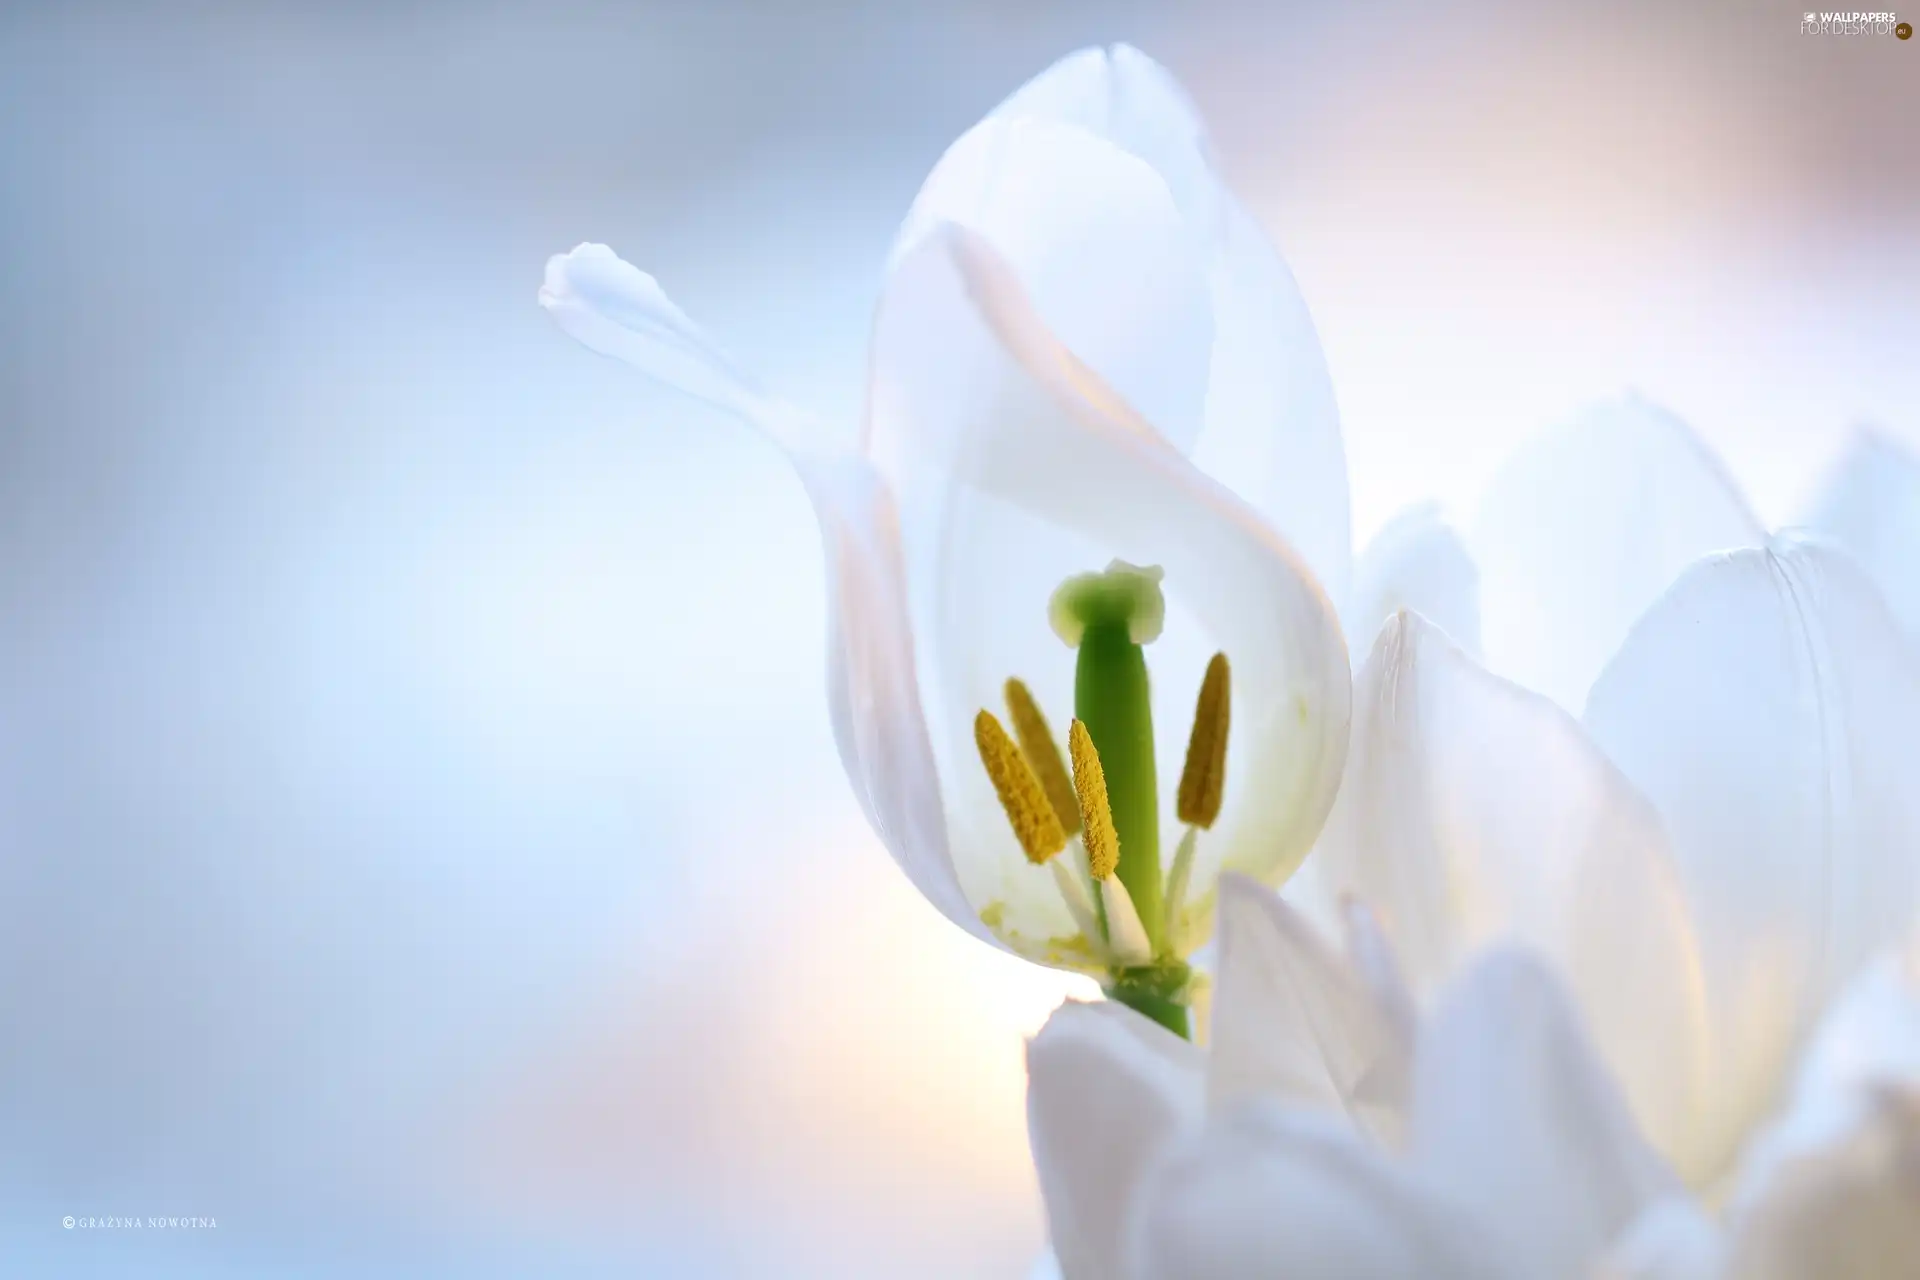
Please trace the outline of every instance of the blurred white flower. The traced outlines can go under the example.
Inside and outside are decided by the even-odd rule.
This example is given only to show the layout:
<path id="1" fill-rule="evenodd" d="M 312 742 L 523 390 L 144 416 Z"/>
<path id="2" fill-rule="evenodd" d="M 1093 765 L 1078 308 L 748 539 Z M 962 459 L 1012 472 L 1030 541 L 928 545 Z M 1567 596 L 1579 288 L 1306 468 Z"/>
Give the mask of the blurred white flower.
<path id="1" fill-rule="evenodd" d="M 1892 956 L 1854 982 L 1815 1038 L 1786 1118 L 1758 1144 L 1725 1211 L 1715 1215 L 1645 1143 L 1552 971 L 1521 949 L 1486 951 L 1442 992 L 1432 1015 L 1417 1027 L 1371 918 L 1353 908 L 1346 954 L 1337 953 L 1275 895 L 1241 880 L 1223 891 L 1216 1038 L 1205 1054 L 1115 1005 L 1065 1005 L 1029 1046 L 1031 1138 L 1064 1280 L 1209 1280 L 1273 1274 L 1370 1279 L 1416 1275 L 1468 1280 L 1694 1280 L 1907 1275 L 1920 1264 L 1920 1235 L 1912 1209 L 1920 1157 L 1920 977 L 1910 956 Z"/>
<path id="2" fill-rule="evenodd" d="M 1430 995 L 1474 951 L 1496 941 L 1522 939 L 1549 955 L 1572 990 L 1649 1138 L 1696 1185 L 1716 1179 L 1777 1090 L 1794 1051 L 1826 1003 L 1868 957 L 1906 932 L 1914 915 L 1920 835 L 1920 662 L 1869 579 L 1847 556 L 1824 544 L 1789 538 L 1696 561 L 1639 620 L 1597 681 L 1579 721 L 1548 699 L 1487 672 L 1416 615 L 1400 614 L 1383 629 L 1358 675 L 1347 777 L 1312 866 L 1322 892 L 1356 894 L 1379 911 L 1421 996 Z"/>
<path id="3" fill-rule="evenodd" d="M 1130 47 L 1075 53 L 1025 87 L 947 150 L 921 190 L 894 245 L 873 334 L 867 410 L 857 449 L 835 448 L 830 432 L 752 384 L 645 274 L 596 245 L 551 260 L 540 300 L 572 336 L 752 424 L 788 451 L 818 513 L 830 571 L 830 704 L 843 763 L 871 822 L 917 887 L 955 922 L 1030 959 L 1101 976 L 1116 995 L 1184 1026 L 1190 955 L 1211 928 L 1213 888 L 1223 867 L 1277 884 L 1300 864 L 1325 821 L 1343 768 L 1351 691 L 1349 660 L 1332 599 L 1344 594 L 1349 552 L 1345 469 L 1332 397 L 1312 323 L 1285 267 L 1214 173 L 1193 108 L 1162 69 Z M 1185 753 L 1174 822 L 1165 821 L 1158 763 Z M 1084 737 L 1069 775 L 1062 738 Z"/>
<path id="4" fill-rule="evenodd" d="M 1432 507 L 1415 507 L 1382 529 L 1358 559 L 1357 589 L 1345 615 L 1350 637 L 1370 637 L 1400 607 L 1420 612 L 1495 673 L 1551 698 L 1578 716 L 1594 682 L 1635 623 L 1690 565 L 1706 555 L 1766 545 L 1768 535 L 1723 463 L 1683 421 L 1636 395 L 1590 406 L 1516 450 L 1493 475 L 1463 533 L 1455 533 Z M 1856 432 L 1835 468 L 1795 523 L 1847 549 L 1869 574 L 1910 635 L 1920 641 L 1920 462 L 1887 436 L 1864 430 Z"/>

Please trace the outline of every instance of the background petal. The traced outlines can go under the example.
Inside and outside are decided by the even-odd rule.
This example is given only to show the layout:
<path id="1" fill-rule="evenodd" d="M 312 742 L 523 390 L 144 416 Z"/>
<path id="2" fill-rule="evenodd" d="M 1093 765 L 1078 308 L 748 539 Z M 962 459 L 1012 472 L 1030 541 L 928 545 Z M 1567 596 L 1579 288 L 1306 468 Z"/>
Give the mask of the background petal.
<path id="1" fill-rule="evenodd" d="M 1411 1159 L 1497 1227 L 1507 1255 L 1528 1276 L 1583 1276 L 1620 1232 L 1655 1201 L 1678 1190 L 1678 1183 L 1642 1140 L 1615 1086 L 1589 1046 L 1576 1011 L 1542 962 L 1516 950 L 1487 955 L 1454 985 L 1423 1031 L 1416 1064 Z"/>
<path id="2" fill-rule="evenodd" d="M 1192 455 L 1199 466 L 1253 506 L 1294 546 L 1337 601 L 1347 598 L 1351 553 L 1348 482 L 1338 412 L 1318 334 L 1299 288 L 1266 234 L 1219 177 L 1200 115 L 1170 73 L 1138 49 L 1124 44 L 1081 50 L 1062 59 L 1008 98 L 993 114 L 1056 120 L 1088 129 L 1145 161 L 1164 179 L 1202 254 L 1212 301 L 1212 343 L 1204 426 Z M 1183 449 L 1194 445 L 1191 436 L 1175 435 Z M 1069 334 L 1061 333 L 1070 348 L 1085 356 Z"/>
<path id="3" fill-rule="evenodd" d="M 1443 1280 L 1492 1280 L 1530 1275 L 1500 1257 L 1484 1224 L 1354 1133 L 1344 1121 L 1263 1102 L 1212 1118 L 1204 1130 L 1182 1141 L 1142 1183 L 1135 1202 L 1128 1269 L 1117 1273 L 1132 1280 L 1244 1280 L 1251 1276 L 1339 1277 L 1343 1280 L 1401 1280 L 1412 1275 Z"/>
<path id="4" fill-rule="evenodd" d="M 1915 842 L 1920 839 L 1920 685 L 1911 651 L 1863 571 L 1839 552 L 1784 540 L 1773 547 L 1719 556 L 1691 568 L 1637 625 L 1594 689 L 1585 721 L 1599 745 L 1660 811 L 1695 915 L 1716 1043 L 1716 1082 L 1709 1122 L 1727 1149 L 1779 1086 L 1794 1043 L 1826 1000 L 1870 954 L 1905 933 L 1915 901 Z"/>
<path id="5" fill-rule="evenodd" d="M 1402 1107 L 1359 1096 L 1367 1081 L 1405 1077 L 1412 1046 L 1375 1002 L 1373 993 L 1347 961 L 1317 936 L 1304 918 L 1265 886 L 1231 875 L 1220 884 L 1220 957 L 1208 1060 L 1208 1105 L 1217 1112 L 1258 1096 L 1342 1114 L 1371 1131 L 1397 1134 Z"/>
<path id="6" fill-rule="evenodd" d="M 1358 676 L 1347 775 L 1314 861 L 1321 883 L 1335 893 L 1351 893 L 1378 911 L 1416 986 L 1431 995 L 1476 949 L 1500 940 L 1525 940 L 1551 958 L 1576 995 L 1608 1062 L 1620 1078 L 1643 1125 L 1669 1155 L 1689 1168 L 1695 1160 L 1693 1122 L 1705 1084 L 1704 1014 L 1688 911 L 1655 813 L 1559 707 L 1476 666 L 1429 622 L 1401 613 L 1382 632 Z"/>
<path id="7" fill-rule="evenodd" d="M 963 893 L 948 852 L 941 792 L 918 694 L 897 518 L 891 494 L 871 464 L 856 454 L 815 452 L 809 417 L 763 392 L 671 301 L 654 278 L 622 260 L 604 245 L 584 245 L 550 260 L 539 300 L 566 332 L 599 353 L 609 355 L 760 430 L 787 453 L 807 491 L 821 530 L 828 580 L 828 701 L 837 744 L 847 775 L 867 818 L 914 884 L 944 915 L 979 936 L 991 938 Z"/>
<path id="8" fill-rule="evenodd" d="M 1846 1140 L 1851 1132 L 1870 1119 L 1880 1090 L 1920 1089 L 1920 958 L 1910 950 L 1905 954 L 1888 954 L 1856 975 L 1825 1015 L 1799 1065 L 1791 1100 L 1781 1116 L 1744 1150 L 1735 1195 L 1736 1206 L 1748 1205 L 1763 1195 L 1784 1166 Z"/>
<path id="9" fill-rule="evenodd" d="M 1910 637 L 1920 642 L 1920 460 L 1895 439 L 1873 430 L 1857 431 L 1803 518 L 1804 525 L 1834 539 L 1867 570 Z"/>
<path id="10" fill-rule="evenodd" d="M 1152 1161 L 1184 1131 L 1199 1124 L 1203 1114 L 1202 1054 L 1191 1045 L 1116 1002 L 1066 1003 L 1027 1046 L 1029 1135 L 1060 1273 L 1068 1280 L 1101 1280 L 1118 1275 L 1127 1212 L 1138 1182 Z"/>
<path id="11" fill-rule="evenodd" d="M 1234 721 L 1226 809 L 1196 855 L 1194 884 L 1209 887 L 1221 864 L 1273 881 L 1303 858 L 1330 807 L 1344 756 L 1350 684 L 1344 646 L 1330 601 L 1290 549 L 1243 504 L 1188 464 L 1044 328 L 1003 259 L 984 241 L 955 226 L 926 241 L 897 268 L 876 325 L 869 439 L 872 454 L 912 516 L 905 530 L 910 600 L 930 723 L 947 795 L 951 845 L 972 901 L 1000 901 L 1026 871 L 974 755 L 969 724 L 977 707 L 998 705 L 1002 680 L 1019 673 L 1062 725 L 1074 659 L 1046 625 L 1045 601 L 1062 578 L 1118 558 L 1164 567 L 1169 610 L 1167 632 L 1151 648 L 1160 760 L 1182 759 L 1192 695 L 1210 653 L 1224 650 L 1234 662 Z M 1211 901 L 1196 891 L 1191 917 L 1201 935 L 1210 928 Z M 1058 926 L 1037 913 L 1020 928 Z M 1006 896 L 1008 912 L 1024 912 L 1026 903 Z"/>
<path id="12" fill-rule="evenodd" d="M 1477 657 L 1480 650 L 1479 573 L 1460 536 L 1444 519 L 1437 504 L 1422 503 L 1401 511 L 1373 537 L 1354 566 L 1354 585 L 1344 617 L 1349 636 L 1370 641 L 1395 614 L 1409 609 L 1444 631 L 1466 655 Z"/>
<path id="13" fill-rule="evenodd" d="M 1664 1197 L 1644 1210 L 1621 1234 L 1596 1272 L 1595 1280 L 1718 1280 L 1724 1273 L 1726 1242 L 1718 1224 L 1688 1195 Z"/>
<path id="14" fill-rule="evenodd" d="M 1489 668 L 1547 696 L 1578 715 L 1593 681 L 1638 618 L 1691 561 L 1711 552 L 1760 545 L 1766 536 L 1720 462 L 1682 421 L 1635 396 L 1593 407 L 1520 449 L 1504 464 L 1484 493 L 1468 544 L 1480 572 L 1482 640 Z"/>
<path id="15" fill-rule="evenodd" d="M 1727 1274 L 1735 1280 L 1794 1280 L 1816 1276 L 1823 1280 L 1870 1280 L 1911 1273 L 1920 1255 L 1920 1215 L 1914 1212 L 1920 1192 L 1920 1097 L 1909 1091 L 1887 1091 L 1875 1096 L 1858 1124 L 1830 1146 L 1788 1163 L 1733 1223 L 1732 1262 Z"/>

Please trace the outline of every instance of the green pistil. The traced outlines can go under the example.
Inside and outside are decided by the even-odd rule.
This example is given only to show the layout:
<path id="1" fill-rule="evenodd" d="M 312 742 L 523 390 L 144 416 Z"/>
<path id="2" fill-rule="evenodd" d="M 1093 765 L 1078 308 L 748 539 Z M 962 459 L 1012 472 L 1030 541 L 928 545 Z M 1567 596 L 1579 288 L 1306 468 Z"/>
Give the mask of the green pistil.
<path id="1" fill-rule="evenodd" d="M 1134 902 L 1155 954 L 1162 952 L 1165 933 L 1159 841 L 1158 795 L 1149 681 L 1143 646 L 1159 634 L 1164 614 L 1158 569 L 1139 569 L 1116 561 L 1106 572 L 1072 578 L 1056 592 L 1051 610 L 1055 629 L 1067 643 L 1078 645 L 1075 685 L 1075 715 L 1086 724 L 1104 770 L 1118 844 L 1117 876 Z"/>

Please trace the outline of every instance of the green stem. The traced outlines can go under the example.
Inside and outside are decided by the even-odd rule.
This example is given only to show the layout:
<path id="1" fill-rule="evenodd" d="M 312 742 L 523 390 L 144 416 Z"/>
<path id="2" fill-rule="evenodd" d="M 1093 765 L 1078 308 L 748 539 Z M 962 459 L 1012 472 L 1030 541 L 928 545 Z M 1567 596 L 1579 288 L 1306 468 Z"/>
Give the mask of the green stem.
<path id="1" fill-rule="evenodd" d="M 1190 1017 L 1186 1000 L 1191 978 L 1190 966 L 1177 962 L 1173 964 L 1118 970 L 1105 990 L 1108 997 L 1133 1009 L 1183 1039 L 1191 1039 Z"/>
<path id="2" fill-rule="evenodd" d="M 1124 618 L 1090 622 L 1080 640 L 1076 667 L 1075 708 L 1077 717 L 1086 724 L 1104 771 L 1119 849 L 1117 874 L 1136 907 L 1155 953 L 1161 951 L 1165 932 L 1162 905 L 1162 872 L 1159 853 L 1158 793 L 1148 674 L 1142 645 L 1133 642 Z"/>

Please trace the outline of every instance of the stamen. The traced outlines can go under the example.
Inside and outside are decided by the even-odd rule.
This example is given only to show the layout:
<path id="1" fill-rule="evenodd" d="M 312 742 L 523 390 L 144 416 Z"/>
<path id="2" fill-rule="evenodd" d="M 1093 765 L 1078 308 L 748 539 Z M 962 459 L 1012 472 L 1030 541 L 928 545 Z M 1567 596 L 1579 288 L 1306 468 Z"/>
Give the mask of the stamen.
<path id="1" fill-rule="evenodd" d="M 1197 839 L 1197 828 L 1189 826 L 1178 845 L 1173 863 L 1167 878 L 1164 896 L 1165 926 L 1163 933 L 1168 951 L 1175 956 L 1183 956 L 1187 950 L 1186 903 Z"/>
<path id="2" fill-rule="evenodd" d="M 1103 881 L 1113 876 L 1119 864 L 1119 844 L 1113 821 L 1106 780 L 1099 756 L 1084 722 L 1076 718 L 1070 725 L 1069 746 L 1073 767 L 1073 776 L 1083 827 L 1083 842 L 1087 852 L 1090 873 L 1095 881 Z"/>
<path id="3" fill-rule="evenodd" d="M 1020 749 L 1039 781 L 1065 834 L 1070 837 L 1080 831 L 1081 821 L 1074 785 L 1048 722 L 1025 684 L 1016 678 L 1006 681 L 1005 698 Z"/>
<path id="4" fill-rule="evenodd" d="M 1082 936 L 1098 956 L 1104 954 L 1104 932 L 1099 924 L 1100 914 L 1081 874 L 1070 858 L 1051 859 L 1047 865 L 1053 874 L 1057 888 L 1075 924 Z"/>
<path id="5" fill-rule="evenodd" d="M 1064 849 L 1067 837 L 1030 766 L 998 720 L 983 708 L 975 718 L 975 740 L 981 759 L 1015 834 L 1030 863 L 1043 864 Z"/>
<path id="6" fill-rule="evenodd" d="M 1143 921 L 1123 882 L 1117 877 L 1108 877 L 1097 882 L 1107 922 L 1109 947 L 1113 963 L 1119 967 L 1144 966 L 1152 960 L 1152 948 Z"/>
<path id="7" fill-rule="evenodd" d="M 1222 804 L 1230 717 L 1230 672 L 1225 654 L 1216 653 L 1208 665 L 1198 697 L 1185 765 L 1178 790 L 1177 813 L 1182 822 L 1203 829 L 1209 828 L 1217 818 Z"/>

